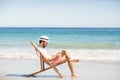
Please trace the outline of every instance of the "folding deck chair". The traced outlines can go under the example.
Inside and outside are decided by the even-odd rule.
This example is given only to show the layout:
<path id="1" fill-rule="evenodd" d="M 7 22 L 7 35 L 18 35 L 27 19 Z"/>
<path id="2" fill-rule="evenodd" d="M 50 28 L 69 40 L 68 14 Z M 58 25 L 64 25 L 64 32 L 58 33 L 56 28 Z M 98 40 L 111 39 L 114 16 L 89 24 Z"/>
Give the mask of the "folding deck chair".
<path id="1" fill-rule="evenodd" d="M 27 75 L 27 77 L 34 76 L 34 75 L 42 72 L 52 68 L 53 69 L 54 69 L 57 74 L 58 74 L 60 78 L 64 78 L 63 77 L 62 75 L 56 67 L 57 66 L 61 64 L 65 63 L 65 62 L 55 65 L 51 63 L 51 62 L 46 59 L 46 58 L 40 51 L 34 42 L 31 42 L 32 45 L 40 56 L 40 70 L 31 74 Z M 50 66 L 49 67 L 45 67 L 45 63 L 46 63 Z"/>

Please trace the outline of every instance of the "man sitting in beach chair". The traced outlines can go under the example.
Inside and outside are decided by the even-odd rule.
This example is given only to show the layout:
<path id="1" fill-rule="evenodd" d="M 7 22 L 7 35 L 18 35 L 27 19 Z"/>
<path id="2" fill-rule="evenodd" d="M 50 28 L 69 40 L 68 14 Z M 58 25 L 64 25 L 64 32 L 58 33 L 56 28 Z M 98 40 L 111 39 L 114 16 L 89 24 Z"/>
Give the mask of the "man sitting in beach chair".
<path id="1" fill-rule="evenodd" d="M 71 72 L 71 77 L 77 77 L 79 76 L 75 74 L 75 71 L 74 71 L 72 62 L 79 62 L 79 59 L 72 59 L 69 54 L 66 50 L 62 50 L 62 51 L 53 56 L 49 56 L 48 52 L 45 50 L 47 49 L 45 49 L 48 44 L 49 40 L 47 39 L 50 39 L 46 36 L 41 36 L 41 37 L 39 41 L 39 50 L 40 50 L 42 54 L 44 54 L 45 57 L 46 55 L 47 60 L 51 62 L 52 64 L 56 65 L 64 62 L 68 62 L 68 65 Z"/>
<path id="2" fill-rule="evenodd" d="M 57 66 L 66 62 L 68 62 L 68 65 L 70 69 L 71 73 L 71 77 L 78 77 L 75 73 L 74 71 L 72 62 L 79 62 L 79 60 L 77 59 L 72 59 L 66 50 L 62 50 L 62 51 L 53 56 L 49 56 L 49 55 L 45 49 L 45 48 L 48 44 L 49 41 L 47 40 L 50 39 L 46 36 L 41 36 L 40 40 L 39 41 L 39 46 L 36 46 L 36 44 L 32 42 L 31 43 L 37 52 L 39 56 L 40 60 L 40 65 L 41 69 L 38 71 L 31 74 L 27 75 L 27 77 L 34 76 L 34 75 L 47 70 L 53 68 L 59 76 L 60 78 L 64 78 L 63 77 L 62 75 L 56 67 Z M 49 66 L 50 67 L 45 67 L 44 63 L 48 64 Z"/>

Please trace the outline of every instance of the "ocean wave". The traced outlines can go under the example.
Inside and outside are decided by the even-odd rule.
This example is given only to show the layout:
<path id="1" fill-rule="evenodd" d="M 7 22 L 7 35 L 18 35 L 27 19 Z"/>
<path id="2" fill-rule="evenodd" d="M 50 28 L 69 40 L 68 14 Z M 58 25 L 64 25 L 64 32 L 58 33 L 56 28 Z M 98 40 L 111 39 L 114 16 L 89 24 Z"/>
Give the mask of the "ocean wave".
<path id="1" fill-rule="evenodd" d="M 80 60 L 95 61 L 100 61 L 115 62 L 120 62 L 120 50 L 116 50 L 104 49 L 67 49 L 68 53 L 69 52 L 73 59 L 74 58 L 79 58 Z M 39 59 L 39 58 L 36 54 L 34 49 L 32 48 L 4 48 L 0 49 L 0 58 L 9 58 L 24 59 Z M 49 51 L 50 55 L 54 55 L 63 49 L 56 49 L 48 48 L 48 53 Z"/>

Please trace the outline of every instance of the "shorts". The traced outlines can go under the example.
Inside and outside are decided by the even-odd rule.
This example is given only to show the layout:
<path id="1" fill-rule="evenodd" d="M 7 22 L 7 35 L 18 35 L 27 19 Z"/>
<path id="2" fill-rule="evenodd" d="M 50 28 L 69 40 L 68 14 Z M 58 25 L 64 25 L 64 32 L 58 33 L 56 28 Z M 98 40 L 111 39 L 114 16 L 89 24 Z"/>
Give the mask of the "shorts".
<path id="1" fill-rule="evenodd" d="M 49 61 L 53 64 L 57 64 L 62 62 L 62 58 L 61 60 L 62 57 L 60 52 L 54 56 L 58 56 L 60 57 L 51 61 Z"/>

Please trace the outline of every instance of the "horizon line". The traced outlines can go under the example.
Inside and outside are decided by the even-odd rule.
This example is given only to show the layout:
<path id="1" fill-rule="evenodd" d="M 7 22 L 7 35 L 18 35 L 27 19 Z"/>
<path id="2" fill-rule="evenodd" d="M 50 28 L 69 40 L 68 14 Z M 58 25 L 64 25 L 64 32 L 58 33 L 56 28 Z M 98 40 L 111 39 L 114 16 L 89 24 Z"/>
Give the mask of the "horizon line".
<path id="1" fill-rule="evenodd" d="M 28 26 L 24 26 L 26 27 L 21 26 L 17 27 L 13 26 L 13 27 L 12 26 L 8 26 L 8 27 L 7 26 L 3 27 L 0 26 L 0 28 L 115 28 L 120 28 L 120 27 L 63 27 L 65 26 L 61 27 L 63 26 L 59 27 L 46 27 L 48 26 L 43 27 L 39 26 L 41 27 L 34 26 L 36 27 Z"/>

